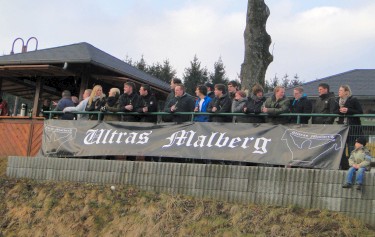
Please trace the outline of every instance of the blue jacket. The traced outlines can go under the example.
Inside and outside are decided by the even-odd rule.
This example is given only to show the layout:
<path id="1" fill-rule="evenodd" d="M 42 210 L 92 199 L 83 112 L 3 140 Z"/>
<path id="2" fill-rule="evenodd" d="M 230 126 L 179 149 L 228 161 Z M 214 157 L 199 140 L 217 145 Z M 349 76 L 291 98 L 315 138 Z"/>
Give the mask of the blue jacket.
<path id="1" fill-rule="evenodd" d="M 207 108 L 212 99 L 208 96 L 206 96 L 202 105 L 199 112 L 207 112 Z M 209 116 L 207 115 L 198 115 L 194 116 L 194 121 L 201 122 L 208 122 L 209 120 Z M 199 97 L 195 104 L 195 107 L 199 107 L 200 100 L 202 100 Z"/>
<path id="2" fill-rule="evenodd" d="M 55 109 L 53 110 L 58 111 L 63 111 L 65 107 L 70 107 L 74 106 L 74 104 L 70 97 L 63 97 L 63 98 L 59 100 L 57 105 Z M 65 120 L 73 120 L 74 118 L 74 114 L 70 113 L 64 113 L 63 115 L 59 116 L 60 119 Z"/>

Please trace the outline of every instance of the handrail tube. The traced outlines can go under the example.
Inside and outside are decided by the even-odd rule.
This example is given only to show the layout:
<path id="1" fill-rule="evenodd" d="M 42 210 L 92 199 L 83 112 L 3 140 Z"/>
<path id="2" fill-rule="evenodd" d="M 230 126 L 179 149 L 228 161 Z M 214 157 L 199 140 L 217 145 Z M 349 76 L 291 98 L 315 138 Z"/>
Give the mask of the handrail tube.
<path id="1" fill-rule="evenodd" d="M 100 121 L 102 117 L 107 114 L 130 115 L 144 115 L 148 116 L 155 115 L 192 115 L 191 121 L 193 121 L 195 115 L 205 115 L 226 116 L 250 116 L 252 117 L 257 116 L 262 117 L 270 115 L 266 113 L 253 114 L 239 113 L 220 113 L 198 112 L 176 112 L 172 113 L 164 112 L 149 112 L 145 113 L 131 112 L 112 112 L 90 111 L 76 111 L 68 113 L 77 114 L 98 114 L 98 120 Z M 359 114 L 349 115 L 329 114 L 325 114 L 309 113 L 311 114 L 303 113 L 284 113 L 277 115 L 271 115 L 274 116 L 278 116 L 282 117 L 291 116 L 297 116 L 297 124 L 300 124 L 301 117 L 305 116 L 312 117 L 366 117 L 375 118 L 375 114 Z M 52 119 L 53 114 L 65 114 L 61 111 L 43 111 L 44 114 L 49 114 L 49 118 Z"/>

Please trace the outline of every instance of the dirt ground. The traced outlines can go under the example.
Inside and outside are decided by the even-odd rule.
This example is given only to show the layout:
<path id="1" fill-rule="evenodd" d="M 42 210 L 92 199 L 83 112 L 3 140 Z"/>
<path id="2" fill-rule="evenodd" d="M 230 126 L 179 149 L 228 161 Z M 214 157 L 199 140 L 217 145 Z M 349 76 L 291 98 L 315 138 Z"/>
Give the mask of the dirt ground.
<path id="1" fill-rule="evenodd" d="M 9 179 L 6 175 L 7 158 L 0 158 L 0 236 L 133 236 L 258 236 L 375 236 L 375 229 L 362 222 L 339 213 L 314 209 L 303 209 L 295 206 L 285 207 L 234 204 L 211 200 L 203 200 L 184 196 L 145 192 L 132 187 L 118 186 L 112 191 L 109 185 L 98 185 L 78 183 L 58 182 L 40 182 L 24 179 Z"/>

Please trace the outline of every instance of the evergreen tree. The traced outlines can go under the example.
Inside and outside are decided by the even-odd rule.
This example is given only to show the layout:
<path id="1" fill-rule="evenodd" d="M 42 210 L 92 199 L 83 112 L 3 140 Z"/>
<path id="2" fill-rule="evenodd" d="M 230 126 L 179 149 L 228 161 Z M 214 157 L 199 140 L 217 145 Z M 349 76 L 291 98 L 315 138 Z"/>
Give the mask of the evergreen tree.
<path id="1" fill-rule="evenodd" d="M 276 74 L 275 77 L 270 80 L 271 81 L 266 80 L 265 87 L 265 92 L 272 92 L 275 87 L 279 85 L 281 85 L 287 88 L 299 86 L 303 84 L 303 82 L 299 80 L 299 78 L 297 74 L 295 75 L 293 80 L 289 80 L 289 75 L 287 74 L 285 74 L 281 82 L 279 82 L 279 79 Z"/>
<path id="2" fill-rule="evenodd" d="M 303 83 L 303 82 L 299 80 L 299 76 L 296 74 L 295 73 L 294 79 L 290 81 L 290 85 L 289 86 L 293 87 L 302 85 Z"/>
<path id="3" fill-rule="evenodd" d="M 266 93 L 271 92 L 273 92 L 274 88 L 278 85 L 279 85 L 279 80 L 276 74 L 275 73 L 274 79 L 273 77 L 270 81 L 266 80 L 265 84 L 265 88 L 264 89 Z"/>
<path id="4" fill-rule="evenodd" d="M 162 79 L 162 65 L 158 62 L 156 63 L 152 64 L 154 65 L 148 67 L 148 73 L 157 78 Z"/>
<path id="5" fill-rule="evenodd" d="M 162 66 L 160 63 L 153 64 L 151 67 L 149 67 L 148 73 L 168 83 L 176 76 L 176 71 L 170 64 L 169 60 L 167 59 L 165 60 L 164 61 Z"/>
<path id="6" fill-rule="evenodd" d="M 192 95 L 195 95 L 195 89 L 197 85 L 201 85 L 207 82 L 208 80 L 208 73 L 206 68 L 201 68 L 201 63 L 198 59 L 196 55 L 195 54 L 193 61 L 190 62 L 190 68 L 185 68 L 185 71 L 183 76 L 184 84 L 186 88 L 186 92 Z"/>
<path id="7" fill-rule="evenodd" d="M 229 80 L 226 76 L 225 67 L 222 61 L 221 57 L 219 57 L 218 61 L 214 63 L 214 72 L 212 73 L 210 73 L 210 82 L 215 85 L 216 84 L 227 84 Z"/>
<path id="8" fill-rule="evenodd" d="M 290 81 L 289 78 L 288 80 L 289 76 L 288 74 L 285 74 L 282 80 L 282 87 L 283 85 L 286 89 L 289 85 Z"/>
<path id="9" fill-rule="evenodd" d="M 162 77 L 159 79 L 161 79 L 168 83 L 174 78 L 176 77 L 176 71 L 170 64 L 169 60 L 167 58 L 165 61 L 164 59 L 162 70 Z"/>
<path id="10" fill-rule="evenodd" d="M 125 62 L 132 66 L 135 66 L 133 62 L 132 58 L 130 58 L 127 54 L 124 60 L 124 62 Z"/>
<path id="11" fill-rule="evenodd" d="M 140 70 L 145 71 L 143 72 L 148 72 L 148 68 L 145 60 L 144 59 L 143 54 L 141 58 L 140 60 L 141 61 L 139 61 L 135 63 L 135 67 L 139 69 Z"/>

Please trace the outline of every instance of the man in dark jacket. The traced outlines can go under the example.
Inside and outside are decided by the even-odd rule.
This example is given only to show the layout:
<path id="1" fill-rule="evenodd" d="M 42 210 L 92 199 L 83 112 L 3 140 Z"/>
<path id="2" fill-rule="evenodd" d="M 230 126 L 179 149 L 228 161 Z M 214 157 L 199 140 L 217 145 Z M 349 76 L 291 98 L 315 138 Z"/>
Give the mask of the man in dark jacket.
<path id="1" fill-rule="evenodd" d="M 157 102 L 155 97 L 152 93 L 150 85 L 144 84 L 140 87 L 139 91 L 141 98 L 139 101 L 137 112 L 141 113 L 156 112 L 157 112 Z M 144 115 L 146 116 L 141 116 L 141 122 L 150 122 L 154 123 L 157 122 L 157 116 L 155 115 Z"/>
<path id="2" fill-rule="evenodd" d="M 215 97 L 210 103 L 207 109 L 207 112 L 216 113 L 229 113 L 231 112 L 231 108 L 232 102 L 228 95 L 227 93 L 226 95 L 225 85 L 221 84 L 216 84 L 214 89 Z M 217 115 L 215 116 L 211 116 L 212 121 L 215 122 L 231 122 L 232 120 L 232 116 L 221 116 Z"/>
<path id="3" fill-rule="evenodd" d="M 136 92 L 136 88 L 134 83 L 132 82 L 128 82 L 124 83 L 124 94 L 121 95 L 119 99 L 119 104 L 120 112 L 135 112 L 137 111 L 137 107 L 139 103 L 139 96 Z M 131 122 L 135 122 L 139 121 L 139 116 L 133 115 L 124 115 L 122 120 L 124 121 Z"/>
<path id="4" fill-rule="evenodd" d="M 71 99 L 71 92 L 68 90 L 64 90 L 62 93 L 62 97 L 58 102 L 56 108 L 53 110 L 58 111 L 62 111 L 65 109 L 63 108 L 74 106 L 74 104 L 72 100 Z M 65 113 L 62 115 L 58 117 L 63 120 L 73 120 L 74 118 L 74 114 L 70 113 Z"/>
<path id="5" fill-rule="evenodd" d="M 167 97 L 167 98 L 164 105 L 163 111 L 167 111 L 168 109 L 168 105 L 169 105 L 171 101 L 175 99 L 175 86 L 178 85 L 182 84 L 182 82 L 181 80 L 177 78 L 173 78 L 170 82 L 170 87 L 171 91 Z M 163 115 L 162 118 L 163 121 L 166 122 L 172 122 L 173 118 L 173 116 L 171 115 Z"/>
<path id="6" fill-rule="evenodd" d="M 231 81 L 229 81 L 228 84 L 228 93 L 227 93 L 231 100 L 233 100 L 237 91 L 239 90 L 239 85 L 237 81 L 233 80 Z"/>
<path id="7" fill-rule="evenodd" d="M 309 114 L 312 113 L 312 104 L 311 102 L 303 92 L 304 92 L 303 87 L 299 86 L 299 87 L 294 88 L 294 99 L 291 100 L 290 105 L 290 113 L 305 113 Z M 300 123 L 303 124 L 308 124 L 308 122 L 310 118 L 310 116 L 300 116 Z M 297 124 L 297 116 L 291 116 L 289 122 L 293 124 Z"/>
<path id="8" fill-rule="evenodd" d="M 325 83 L 321 83 L 318 87 L 319 95 L 313 107 L 313 113 L 324 114 L 335 114 L 335 111 L 338 105 L 335 101 L 334 93 L 329 91 L 329 85 Z M 312 123 L 315 124 L 333 124 L 335 119 L 335 117 L 321 117 L 313 116 L 312 119 Z"/>
<path id="9" fill-rule="evenodd" d="M 244 112 L 248 114 L 257 114 L 261 113 L 262 106 L 266 99 L 263 95 L 264 91 L 262 86 L 259 84 L 257 84 L 253 86 L 252 90 L 252 94 L 249 96 L 247 104 L 245 108 L 244 107 Z M 249 122 L 252 123 L 264 123 L 265 121 L 265 117 L 261 116 L 249 116 Z"/>
<path id="10" fill-rule="evenodd" d="M 194 98 L 185 92 L 185 87 L 181 84 L 179 84 L 175 86 L 175 97 L 169 103 L 166 110 L 164 112 L 174 113 L 177 112 L 194 112 L 195 102 Z M 186 122 L 191 120 L 191 115 L 173 115 L 173 120 L 171 121 L 178 123 Z"/>

